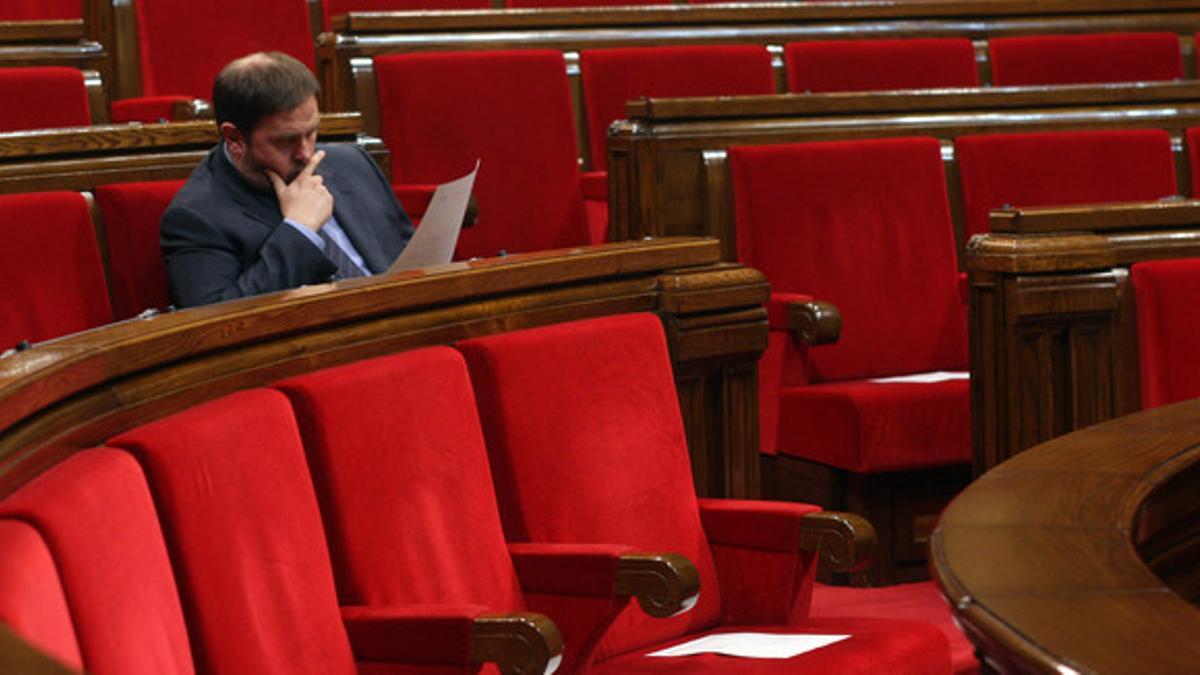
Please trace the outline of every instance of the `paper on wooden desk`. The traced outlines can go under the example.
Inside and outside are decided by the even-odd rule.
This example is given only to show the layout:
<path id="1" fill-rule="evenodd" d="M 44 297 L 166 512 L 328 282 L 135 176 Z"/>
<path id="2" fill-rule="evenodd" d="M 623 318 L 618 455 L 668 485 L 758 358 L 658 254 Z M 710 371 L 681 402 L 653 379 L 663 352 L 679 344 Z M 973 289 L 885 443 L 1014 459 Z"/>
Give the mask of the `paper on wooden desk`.
<path id="1" fill-rule="evenodd" d="M 655 657 L 670 657 L 687 656 L 705 653 L 713 653 L 736 657 L 757 658 L 786 659 L 827 646 L 850 637 L 849 635 L 830 635 L 738 632 L 709 635 L 648 654 Z"/>
<path id="2" fill-rule="evenodd" d="M 480 164 L 478 159 L 471 173 L 438 186 L 413 236 L 405 248 L 388 269 L 388 273 L 406 270 L 447 264 L 451 260 L 459 235 L 471 192 Z"/>

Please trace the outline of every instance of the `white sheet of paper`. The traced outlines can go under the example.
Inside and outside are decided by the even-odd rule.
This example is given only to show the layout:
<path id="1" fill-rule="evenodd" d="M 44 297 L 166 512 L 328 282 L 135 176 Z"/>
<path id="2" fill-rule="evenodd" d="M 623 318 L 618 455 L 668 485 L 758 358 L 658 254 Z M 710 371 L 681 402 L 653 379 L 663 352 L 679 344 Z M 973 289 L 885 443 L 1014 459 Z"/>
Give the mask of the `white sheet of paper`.
<path id="1" fill-rule="evenodd" d="M 881 383 L 932 383 L 956 380 L 965 380 L 969 379 L 969 372 L 961 371 L 935 371 L 923 373 L 871 379 L 870 382 Z"/>
<path id="2" fill-rule="evenodd" d="M 714 634 L 703 637 L 648 654 L 648 656 L 667 657 L 686 656 L 704 653 L 715 653 L 734 657 L 753 658 L 787 659 L 847 639 L 850 635 L 817 635 L 741 632 Z"/>
<path id="3" fill-rule="evenodd" d="M 389 274 L 404 270 L 448 264 L 451 260 L 459 235 L 473 185 L 480 166 L 480 160 L 477 160 L 474 169 L 466 175 L 438 186 L 412 238 L 402 252 L 388 269 Z"/>

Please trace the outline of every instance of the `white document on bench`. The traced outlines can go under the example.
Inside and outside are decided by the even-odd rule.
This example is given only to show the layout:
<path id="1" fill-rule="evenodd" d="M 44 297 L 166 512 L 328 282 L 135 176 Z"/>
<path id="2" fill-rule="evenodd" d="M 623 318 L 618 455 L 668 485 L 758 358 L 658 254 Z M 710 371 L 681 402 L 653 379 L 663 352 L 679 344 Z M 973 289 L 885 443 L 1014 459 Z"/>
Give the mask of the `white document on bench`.
<path id="1" fill-rule="evenodd" d="M 388 269 L 388 274 L 405 270 L 449 264 L 459 236 L 471 192 L 480 164 L 478 158 L 474 169 L 466 175 L 438 186 L 415 233 L 402 252 Z"/>
<path id="2" fill-rule="evenodd" d="M 736 632 L 709 635 L 648 654 L 648 656 L 665 657 L 687 656 L 705 653 L 713 653 L 736 657 L 753 658 L 786 659 L 833 644 L 851 636 L 847 635 L 781 634 L 771 633 Z"/>
<path id="3" fill-rule="evenodd" d="M 965 380 L 969 379 L 969 372 L 961 371 L 934 371 L 925 373 L 869 379 L 869 381 L 875 383 L 934 383 L 955 380 Z"/>

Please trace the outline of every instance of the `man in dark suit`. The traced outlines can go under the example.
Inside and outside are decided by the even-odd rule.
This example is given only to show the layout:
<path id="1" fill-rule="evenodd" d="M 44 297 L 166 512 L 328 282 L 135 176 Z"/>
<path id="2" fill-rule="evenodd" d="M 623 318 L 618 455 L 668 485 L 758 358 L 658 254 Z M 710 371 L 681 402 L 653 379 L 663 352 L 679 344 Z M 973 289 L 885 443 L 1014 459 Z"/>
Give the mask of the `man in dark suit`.
<path id="1" fill-rule="evenodd" d="M 222 140 L 195 170 L 162 217 L 160 234 L 173 304 L 185 307 L 385 271 L 411 238 L 414 229 L 380 170 L 361 148 L 346 146 L 317 146 L 316 141 L 320 119 L 317 101 L 320 86 L 306 66 L 286 55 L 274 52 L 250 54 L 224 67 L 214 84 L 213 105 Z"/>

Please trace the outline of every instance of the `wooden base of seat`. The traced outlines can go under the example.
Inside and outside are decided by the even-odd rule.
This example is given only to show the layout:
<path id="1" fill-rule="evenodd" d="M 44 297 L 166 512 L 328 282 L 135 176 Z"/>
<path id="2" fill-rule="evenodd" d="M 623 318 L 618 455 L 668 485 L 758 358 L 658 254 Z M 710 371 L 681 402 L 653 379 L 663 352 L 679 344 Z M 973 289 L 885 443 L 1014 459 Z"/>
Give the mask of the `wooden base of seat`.
<path id="1" fill-rule="evenodd" d="M 872 474 L 857 473 L 781 454 L 762 458 L 763 470 L 763 493 L 765 498 L 818 504 L 826 509 L 848 511 L 866 517 L 875 526 L 878 543 L 873 564 L 863 577 L 851 580 L 829 579 L 878 586 L 929 579 L 927 543 L 942 510 L 971 480 L 971 467 L 966 464 Z"/>

